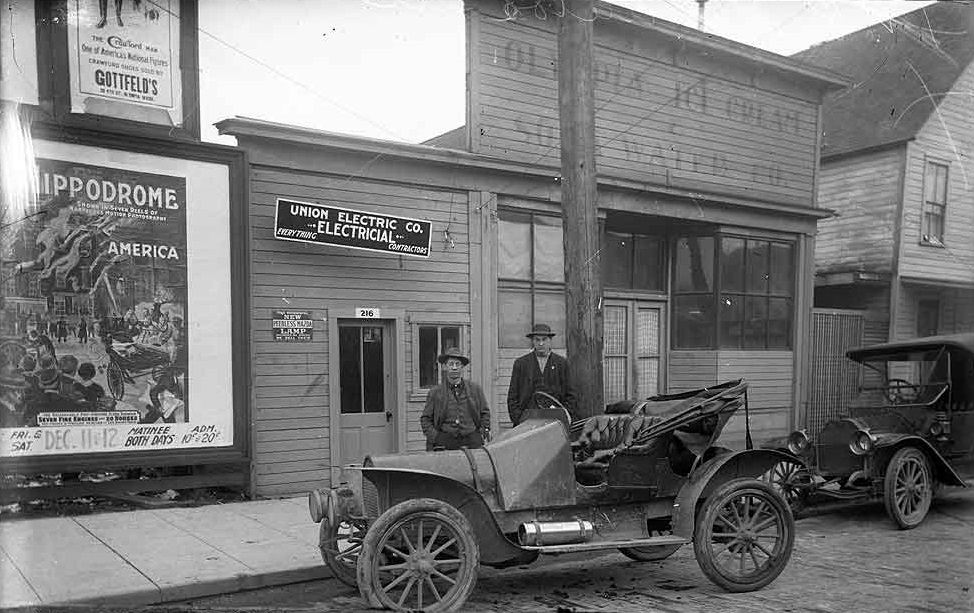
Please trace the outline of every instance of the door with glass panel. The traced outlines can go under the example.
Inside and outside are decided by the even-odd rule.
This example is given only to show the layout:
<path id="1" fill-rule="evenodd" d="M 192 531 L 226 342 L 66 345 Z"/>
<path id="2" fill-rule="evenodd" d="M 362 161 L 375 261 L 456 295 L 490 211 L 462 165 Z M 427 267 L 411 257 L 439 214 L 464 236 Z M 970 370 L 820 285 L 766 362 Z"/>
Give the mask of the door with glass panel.
<path id="1" fill-rule="evenodd" d="M 604 395 L 606 404 L 626 399 L 644 398 L 658 394 L 662 389 L 661 373 L 663 320 L 665 312 L 665 302 L 632 299 L 628 300 L 606 300 L 603 308 L 604 324 L 604 346 L 603 353 Z"/>
<path id="2" fill-rule="evenodd" d="M 394 322 L 379 320 L 339 320 L 338 333 L 340 404 L 340 463 L 360 463 L 366 455 L 395 452 L 395 409 L 396 405 L 394 373 Z"/>

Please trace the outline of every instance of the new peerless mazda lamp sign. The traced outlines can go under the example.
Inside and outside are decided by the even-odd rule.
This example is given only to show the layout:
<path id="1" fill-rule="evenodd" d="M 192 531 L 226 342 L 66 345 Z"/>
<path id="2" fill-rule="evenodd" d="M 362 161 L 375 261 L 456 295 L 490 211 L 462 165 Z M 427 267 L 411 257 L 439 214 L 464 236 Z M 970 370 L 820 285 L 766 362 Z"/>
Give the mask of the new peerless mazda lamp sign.
<path id="1" fill-rule="evenodd" d="M 274 232 L 277 239 L 336 246 L 420 257 L 429 257 L 432 231 L 430 221 L 358 211 L 327 205 L 289 200 L 278 198 L 277 203 Z"/>

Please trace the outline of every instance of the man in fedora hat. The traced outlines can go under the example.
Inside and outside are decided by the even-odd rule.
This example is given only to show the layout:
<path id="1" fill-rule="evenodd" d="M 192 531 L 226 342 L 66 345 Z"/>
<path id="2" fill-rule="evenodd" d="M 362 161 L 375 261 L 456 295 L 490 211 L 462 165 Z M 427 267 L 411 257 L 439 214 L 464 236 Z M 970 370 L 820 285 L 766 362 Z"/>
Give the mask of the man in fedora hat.
<path id="1" fill-rule="evenodd" d="M 512 424 L 516 426 L 521 422 L 524 411 L 532 407 L 532 396 L 537 391 L 546 392 L 563 404 L 574 417 L 576 410 L 576 399 L 570 376 L 568 363 L 565 358 L 551 351 L 551 338 L 556 335 L 547 324 L 537 322 L 526 337 L 531 339 L 533 350 L 517 359 L 514 363 L 507 398 L 508 410 Z"/>
<path id="2" fill-rule="evenodd" d="M 458 347 L 451 347 L 438 357 L 438 361 L 445 371 L 445 382 L 430 389 L 421 418 L 421 427 L 427 441 L 426 446 L 427 451 L 444 449 L 479 448 L 483 446 L 485 438 L 489 439 L 490 410 L 483 391 L 478 384 L 463 379 L 463 369 L 471 362 Z"/>

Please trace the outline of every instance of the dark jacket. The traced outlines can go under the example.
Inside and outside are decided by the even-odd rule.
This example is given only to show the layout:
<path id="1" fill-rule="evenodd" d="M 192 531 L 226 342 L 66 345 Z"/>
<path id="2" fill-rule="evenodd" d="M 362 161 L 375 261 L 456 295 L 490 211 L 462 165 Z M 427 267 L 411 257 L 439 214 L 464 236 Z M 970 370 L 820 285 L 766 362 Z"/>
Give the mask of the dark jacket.
<path id="1" fill-rule="evenodd" d="M 533 351 L 520 357 L 514 362 L 507 399 L 508 411 L 513 425 L 519 424 L 523 412 L 532 406 L 531 400 L 535 391 L 544 391 L 560 401 L 569 411 L 574 418 L 576 414 L 576 397 L 567 360 L 554 352 L 550 352 L 544 373 L 541 372 L 536 355 Z"/>
<path id="2" fill-rule="evenodd" d="M 444 383 L 430 389 L 421 418 L 421 429 L 429 442 L 439 432 L 446 415 L 448 395 L 451 393 L 448 384 Z M 466 387 L 471 417 L 479 433 L 490 427 L 490 410 L 483 391 L 479 385 L 467 380 L 462 381 Z"/>

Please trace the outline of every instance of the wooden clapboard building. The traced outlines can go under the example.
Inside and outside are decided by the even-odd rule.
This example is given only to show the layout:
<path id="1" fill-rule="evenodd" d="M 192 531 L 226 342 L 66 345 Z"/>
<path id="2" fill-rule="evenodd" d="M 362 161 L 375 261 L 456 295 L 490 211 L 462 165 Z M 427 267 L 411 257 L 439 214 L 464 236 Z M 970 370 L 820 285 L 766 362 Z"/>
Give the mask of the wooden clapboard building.
<path id="1" fill-rule="evenodd" d="M 816 254 L 815 306 L 861 310 L 864 314 L 864 341 L 873 342 L 974 330 L 974 133 L 974 35 L 974 6 L 962 3 L 938 3 L 813 47 L 795 58 L 827 68 L 841 69 L 856 81 L 857 87 L 828 96 L 823 106 L 824 134 L 818 196 L 821 205 L 836 210 L 836 216 L 821 222 Z"/>
<path id="2" fill-rule="evenodd" d="M 564 353 L 565 312 L 557 98 L 556 18 L 523 13 L 506 20 L 500 1 L 466 1 L 468 82 L 467 125 L 422 145 L 378 141 L 241 118 L 220 121 L 220 132 L 235 136 L 251 161 L 250 196 L 254 481 L 257 494 L 296 492 L 336 478 L 340 464 L 359 461 L 364 453 L 424 448 L 418 421 L 429 386 L 437 380 L 435 355 L 454 343 L 471 353 L 471 378 L 483 384 L 491 402 L 495 432 L 509 424 L 505 400 L 513 360 L 529 349 L 525 334 L 535 322 L 546 322 L 559 332 L 554 347 Z M 607 401 L 686 389 L 738 377 L 748 377 L 755 438 L 786 432 L 796 422 L 804 392 L 816 222 L 827 215 L 815 204 L 822 95 L 844 83 L 832 72 L 600 2 L 595 23 L 596 127 Z M 275 239 L 275 213 L 280 199 L 431 222 L 432 238 L 428 258 Z M 310 340 L 280 343 L 271 325 L 283 309 L 303 313 L 314 322 Z M 744 439 L 739 420 L 729 426 L 730 438 Z"/>

